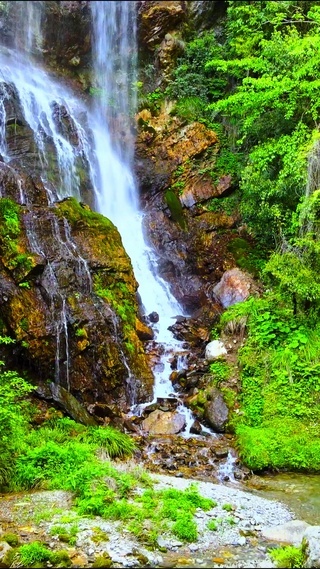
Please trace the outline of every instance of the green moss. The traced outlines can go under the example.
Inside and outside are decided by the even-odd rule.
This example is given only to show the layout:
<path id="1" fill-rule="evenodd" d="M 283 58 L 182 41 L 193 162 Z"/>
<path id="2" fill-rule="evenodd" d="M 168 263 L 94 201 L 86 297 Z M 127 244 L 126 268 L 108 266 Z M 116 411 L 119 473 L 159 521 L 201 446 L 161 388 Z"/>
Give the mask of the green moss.
<path id="1" fill-rule="evenodd" d="M 6 533 L 1 536 L 1 540 L 6 542 L 12 547 L 14 547 L 18 545 L 19 543 L 19 536 L 13 533 L 9 533 Z"/>
<path id="2" fill-rule="evenodd" d="M 165 199 L 170 211 L 173 220 L 177 222 L 183 230 L 187 229 L 186 221 L 183 214 L 183 209 L 180 200 L 172 190 L 167 190 L 165 193 Z"/>
<path id="3" fill-rule="evenodd" d="M 20 320 L 19 325 L 22 330 L 26 332 L 28 331 L 29 327 L 28 319 L 25 317 Z"/>
<path id="4" fill-rule="evenodd" d="M 1 240 L 0 250 L 6 265 L 10 270 L 17 270 L 17 276 L 21 275 L 22 276 L 26 275 L 34 265 L 33 256 L 21 250 L 22 248 L 21 244 L 19 241 L 21 230 L 20 222 L 21 208 L 16 202 L 8 198 L 0 198 L 0 242 Z"/>
<path id="5" fill-rule="evenodd" d="M 113 563 L 111 557 L 107 554 L 109 553 L 104 552 L 101 556 L 97 556 L 95 561 L 92 565 L 92 567 L 97 569 L 99 568 L 106 569 L 112 566 Z"/>
<path id="6" fill-rule="evenodd" d="M 93 533 L 93 537 L 92 535 L 91 540 L 97 543 L 109 541 L 109 537 L 108 534 L 99 527 L 94 527 L 93 529 L 92 527 Z"/>
<path id="7" fill-rule="evenodd" d="M 74 226 L 81 222 L 90 227 L 94 228 L 97 232 L 102 231 L 110 232 L 110 229 L 116 229 L 112 222 L 101 214 L 93 211 L 87 205 L 80 203 L 74 198 L 70 197 L 55 205 L 56 214 L 59 216 L 63 216 Z"/>
<path id="8" fill-rule="evenodd" d="M 80 338 L 85 338 L 87 337 L 87 333 L 85 329 L 83 328 L 77 328 L 75 332 L 75 335 Z"/>

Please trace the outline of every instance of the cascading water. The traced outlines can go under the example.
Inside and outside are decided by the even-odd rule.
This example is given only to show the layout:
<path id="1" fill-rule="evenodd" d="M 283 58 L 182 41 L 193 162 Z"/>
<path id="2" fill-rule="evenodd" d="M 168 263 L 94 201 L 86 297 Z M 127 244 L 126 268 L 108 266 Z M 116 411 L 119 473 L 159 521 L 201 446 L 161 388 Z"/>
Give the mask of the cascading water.
<path id="1" fill-rule="evenodd" d="M 126 250 L 130 256 L 139 287 L 139 291 L 146 315 L 155 310 L 159 315 L 159 321 L 156 327 L 157 341 L 164 346 L 164 353 L 155 371 L 154 399 L 172 396 L 173 389 L 169 377 L 171 372 L 169 358 L 173 350 L 180 351 L 182 343 L 174 339 L 168 328 L 173 322 L 172 318 L 183 313 L 183 309 L 170 293 L 169 286 L 157 274 L 157 262 L 153 252 L 144 239 L 142 224 L 143 217 L 138 208 L 138 195 L 131 170 L 133 154 L 132 141 L 119 137 L 115 131 L 111 142 L 110 132 L 128 116 L 128 110 L 133 115 L 135 108 L 135 87 L 136 58 L 135 39 L 136 35 L 135 22 L 136 2 L 124 1 L 101 2 L 93 1 L 91 5 L 93 21 L 95 76 L 97 96 L 94 108 L 95 123 L 92 128 L 94 135 L 98 169 L 97 182 L 97 198 L 99 210 L 114 222 L 120 232 Z"/>
<path id="2" fill-rule="evenodd" d="M 5 102 L 9 92 L 17 98 L 25 120 L 32 132 L 37 151 L 37 165 L 48 196 L 48 204 L 68 196 L 81 198 L 81 182 L 78 174 L 79 166 L 86 171 L 92 186 L 93 202 L 96 208 L 116 225 L 121 234 L 124 246 L 131 259 L 146 315 L 155 311 L 159 314 L 159 321 L 155 329 L 158 341 L 163 347 L 163 355 L 155 370 L 154 400 L 172 395 L 173 389 L 169 378 L 171 371 L 169 360 L 173 352 L 182 352 L 182 343 L 174 339 L 168 329 L 176 315 L 183 314 L 183 309 L 171 294 L 168 284 L 157 275 L 157 261 L 153 252 L 144 239 L 142 223 L 143 218 L 138 206 L 138 195 L 131 168 L 133 157 L 133 139 L 130 135 L 130 118 L 134 115 L 136 103 L 136 14 L 136 2 L 124 1 L 91 1 L 93 36 L 93 56 L 95 76 L 93 91 L 95 95 L 92 109 L 88 107 L 63 85 L 48 74 L 33 59 L 41 47 L 41 10 L 43 2 L 16 3 L 26 8 L 27 17 L 21 26 L 22 34 L 14 49 L 2 48 L 0 55 L 0 150 L 5 161 L 9 163 L 11 156 L 5 138 L 5 125 L 10 117 L 6 116 Z M 56 376 L 60 373 L 61 339 L 64 338 L 65 363 L 68 368 L 68 317 L 53 266 L 48 263 L 48 279 L 54 282 L 54 298 L 60 299 L 54 310 L 61 315 L 57 317 L 57 351 Z M 54 234 L 61 248 L 76 259 L 85 286 L 91 288 L 90 276 L 84 259 L 80 258 L 70 238 L 69 229 L 65 225 L 63 238 L 60 227 L 54 227 Z M 30 221 L 29 238 L 31 249 L 42 254 L 36 237 L 37 231 Z M 129 388 L 134 395 L 134 381 L 123 354 L 124 364 L 128 371 Z M 188 433 L 191 421 L 191 413 L 184 407 L 179 408 L 186 415 Z M 65 375 L 68 385 L 68 369 Z M 21 191 L 21 200 L 26 198 Z M 64 128 L 66 120 L 69 128 Z M 114 332 L 117 336 L 117 323 Z"/>

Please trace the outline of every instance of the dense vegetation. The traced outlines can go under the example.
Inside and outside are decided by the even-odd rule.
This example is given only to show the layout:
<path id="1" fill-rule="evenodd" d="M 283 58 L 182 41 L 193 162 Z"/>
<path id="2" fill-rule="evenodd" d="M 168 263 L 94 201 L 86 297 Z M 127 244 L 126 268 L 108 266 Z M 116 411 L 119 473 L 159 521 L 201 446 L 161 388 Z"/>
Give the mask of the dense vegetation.
<path id="1" fill-rule="evenodd" d="M 212 173 L 230 173 L 237 182 L 235 194 L 239 200 L 242 219 L 262 254 L 257 266 L 266 291 L 261 298 L 254 298 L 227 311 L 222 320 L 220 329 L 233 320 L 235 330 L 242 322 L 246 337 L 245 345 L 239 352 L 241 391 L 240 399 L 241 411 L 233 420 L 241 455 L 247 464 L 254 469 L 268 468 L 319 468 L 319 401 L 320 379 L 319 335 L 320 282 L 319 275 L 319 194 L 320 172 L 319 166 L 320 70 L 320 1 L 278 1 L 228 2 L 222 29 L 208 30 L 194 36 L 190 30 L 184 53 L 179 59 L 165 95 L 177 101 L 173 112 L 185 120 L 199 120 L 219 133 L 221 144 L 220 152 L 212 164 Z"/>

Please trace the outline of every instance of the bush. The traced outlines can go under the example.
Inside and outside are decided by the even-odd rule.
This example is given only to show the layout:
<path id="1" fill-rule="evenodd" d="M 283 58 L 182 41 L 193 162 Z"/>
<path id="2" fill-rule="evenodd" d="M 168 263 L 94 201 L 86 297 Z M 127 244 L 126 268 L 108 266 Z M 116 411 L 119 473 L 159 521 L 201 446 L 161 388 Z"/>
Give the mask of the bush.
<path id="1" fill-rule="evenodd" d="M 187 513 L 179 516 L 176 521 L 172 527 L 172 532 L 181 540 L 189 542 L 196 541 L 198 536 L 197 527 L 196 522 L 192 518 L 191 514 Z"/>
<path id="2" fill-rule="evenodd" d="M 29 544 L 26 544 L 20 547 L 18 551 L 21 563 L 23 567 L 30 567 L 39 563 L 48 561 L 53 562 L 55 557 L 53 552 L 49 550 L 39 541 L 36 541 Z"/>
<path id="3" fill-rule="evenodd" d="M 277 567 L 281 568 L 296 569 L 304 567 L 304 556 L 301 548 L 296 547 L 292 546 L 285 546 L 278 549 L 269 550 L 269 554 L 275 562 Z"/>

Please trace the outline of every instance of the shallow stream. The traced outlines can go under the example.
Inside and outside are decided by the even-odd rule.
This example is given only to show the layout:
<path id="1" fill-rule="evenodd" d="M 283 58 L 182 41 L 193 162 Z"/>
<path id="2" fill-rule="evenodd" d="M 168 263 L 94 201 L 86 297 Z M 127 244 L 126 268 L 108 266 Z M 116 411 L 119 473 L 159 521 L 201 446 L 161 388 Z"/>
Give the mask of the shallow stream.
<path id="1" fill-rule="evenodd" d="M 280 501 L 288 506 L 294 513 L 298 519 L 302 519 L 313 525 L 320 525 L 320 475 L 314 474 L 288 473 L 281 473 L 273 475 L 254 476 L 245 483 L 241 483 L 238 487 L 251 491 L 256 494 L 263 497 Z"/>

